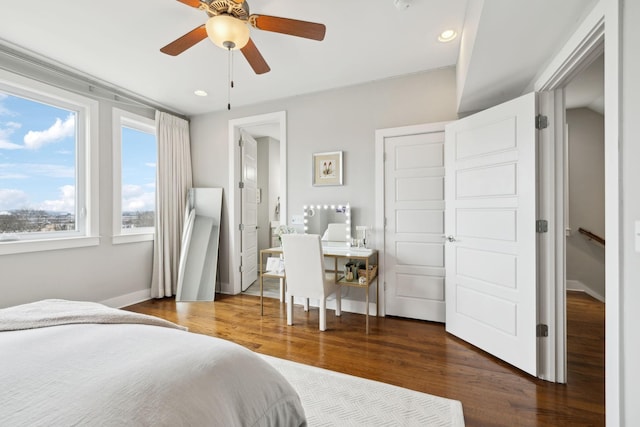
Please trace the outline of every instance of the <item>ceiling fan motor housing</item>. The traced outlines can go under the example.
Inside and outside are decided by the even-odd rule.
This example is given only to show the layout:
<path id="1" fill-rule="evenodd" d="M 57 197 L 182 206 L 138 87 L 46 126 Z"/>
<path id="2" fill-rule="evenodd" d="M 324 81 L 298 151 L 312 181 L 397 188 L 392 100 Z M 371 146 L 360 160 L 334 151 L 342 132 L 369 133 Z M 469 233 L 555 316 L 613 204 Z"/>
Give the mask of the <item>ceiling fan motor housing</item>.
<path id="1" fill-rule="evenodd" d="M 203 1 L 207 13 L 210 17 L 224 14 L 229 15 L 244 21 L 248 20 L 250 14 L 248 2 L 244 1 L 237 3 L 232 0 L 212 0 L 209 2 Z"/>

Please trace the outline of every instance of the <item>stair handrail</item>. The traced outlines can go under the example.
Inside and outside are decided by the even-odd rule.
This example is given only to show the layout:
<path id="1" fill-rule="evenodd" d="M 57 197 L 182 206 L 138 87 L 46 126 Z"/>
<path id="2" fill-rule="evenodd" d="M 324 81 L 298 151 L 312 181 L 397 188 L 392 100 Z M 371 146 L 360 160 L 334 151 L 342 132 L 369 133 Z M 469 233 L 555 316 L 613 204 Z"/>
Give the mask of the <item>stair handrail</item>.
<path id="1" fill-rule="evenodd" d="M 595 241 L 603 245 L 604 247 L 605 243 L 605 239 L 595 234 L 590 231 L 580 227 L 579 229 L 578 227 L 578 232 L 586 236 L 590 239 Z"/>

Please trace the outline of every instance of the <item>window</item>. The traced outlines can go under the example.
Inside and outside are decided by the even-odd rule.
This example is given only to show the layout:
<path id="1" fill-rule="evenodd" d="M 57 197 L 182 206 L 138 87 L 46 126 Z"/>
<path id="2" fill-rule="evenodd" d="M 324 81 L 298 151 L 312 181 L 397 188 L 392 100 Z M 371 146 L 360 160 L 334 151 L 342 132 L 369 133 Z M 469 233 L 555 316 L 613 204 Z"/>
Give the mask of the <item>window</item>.
<path id="1" fill-rule="evenodd" d="M 157 150 L 154 120 L 149 119 L 120 109 L 113 109 L 114 163 L 114 220 L 113 225 L 114 243 L 120 243 L 144 240 L 149 240 L 153 239 L 155 216 L 155 193 Z"/>
<path id="2" fill-rule="evenodd" d="M 97 102 L 72 93 L 0 70 L 0 254 L 64 248 L 98 244 L 97 233 L 97 179 L 92 179 L 91 173 L 96 171 L 96 151 L 90 145 L 97 140 L 96 132 L 90 124 L 97 121 Z"/>

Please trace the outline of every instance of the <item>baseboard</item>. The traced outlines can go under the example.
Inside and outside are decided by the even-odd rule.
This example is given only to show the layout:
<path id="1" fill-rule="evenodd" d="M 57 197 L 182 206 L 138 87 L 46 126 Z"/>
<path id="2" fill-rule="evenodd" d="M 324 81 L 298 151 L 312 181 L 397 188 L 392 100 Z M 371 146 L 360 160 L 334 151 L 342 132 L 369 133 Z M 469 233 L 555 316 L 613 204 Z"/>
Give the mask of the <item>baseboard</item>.
<path id="1" fill-rule="evenodd" d="M 566 291 L 577 291 L 584 292 L 594 298 L 604 303 L 605 301 L 605 297 L 594 291 L 582 282 L 578 280 L 566 280 Z"/>
<path id="2" fill-rule="evenodd" d="M 117 308 L 121 308 L 151 299 L 151 292 L 150 288 L 145 290 L 142 290 L 101 301 L 100 303 L 110 307 Z"/>

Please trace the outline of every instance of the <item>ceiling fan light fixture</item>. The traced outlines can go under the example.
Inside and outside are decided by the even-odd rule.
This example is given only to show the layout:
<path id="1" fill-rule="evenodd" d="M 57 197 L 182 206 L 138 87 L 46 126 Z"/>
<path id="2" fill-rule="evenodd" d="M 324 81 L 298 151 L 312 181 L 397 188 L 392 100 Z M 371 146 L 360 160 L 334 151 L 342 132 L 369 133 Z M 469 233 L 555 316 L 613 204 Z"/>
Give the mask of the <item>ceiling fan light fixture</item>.
<path id="1" fill-rule="evenodd" d="M 237 18 L 225 14 L 221 14 L 210 17 L 206 24 L 206 31 L 209 38 L 213 43 L 221 48 L 234 50 L 241 49 L 248 43 L 250 35 L 249 29 L 245 22 Z"/>

